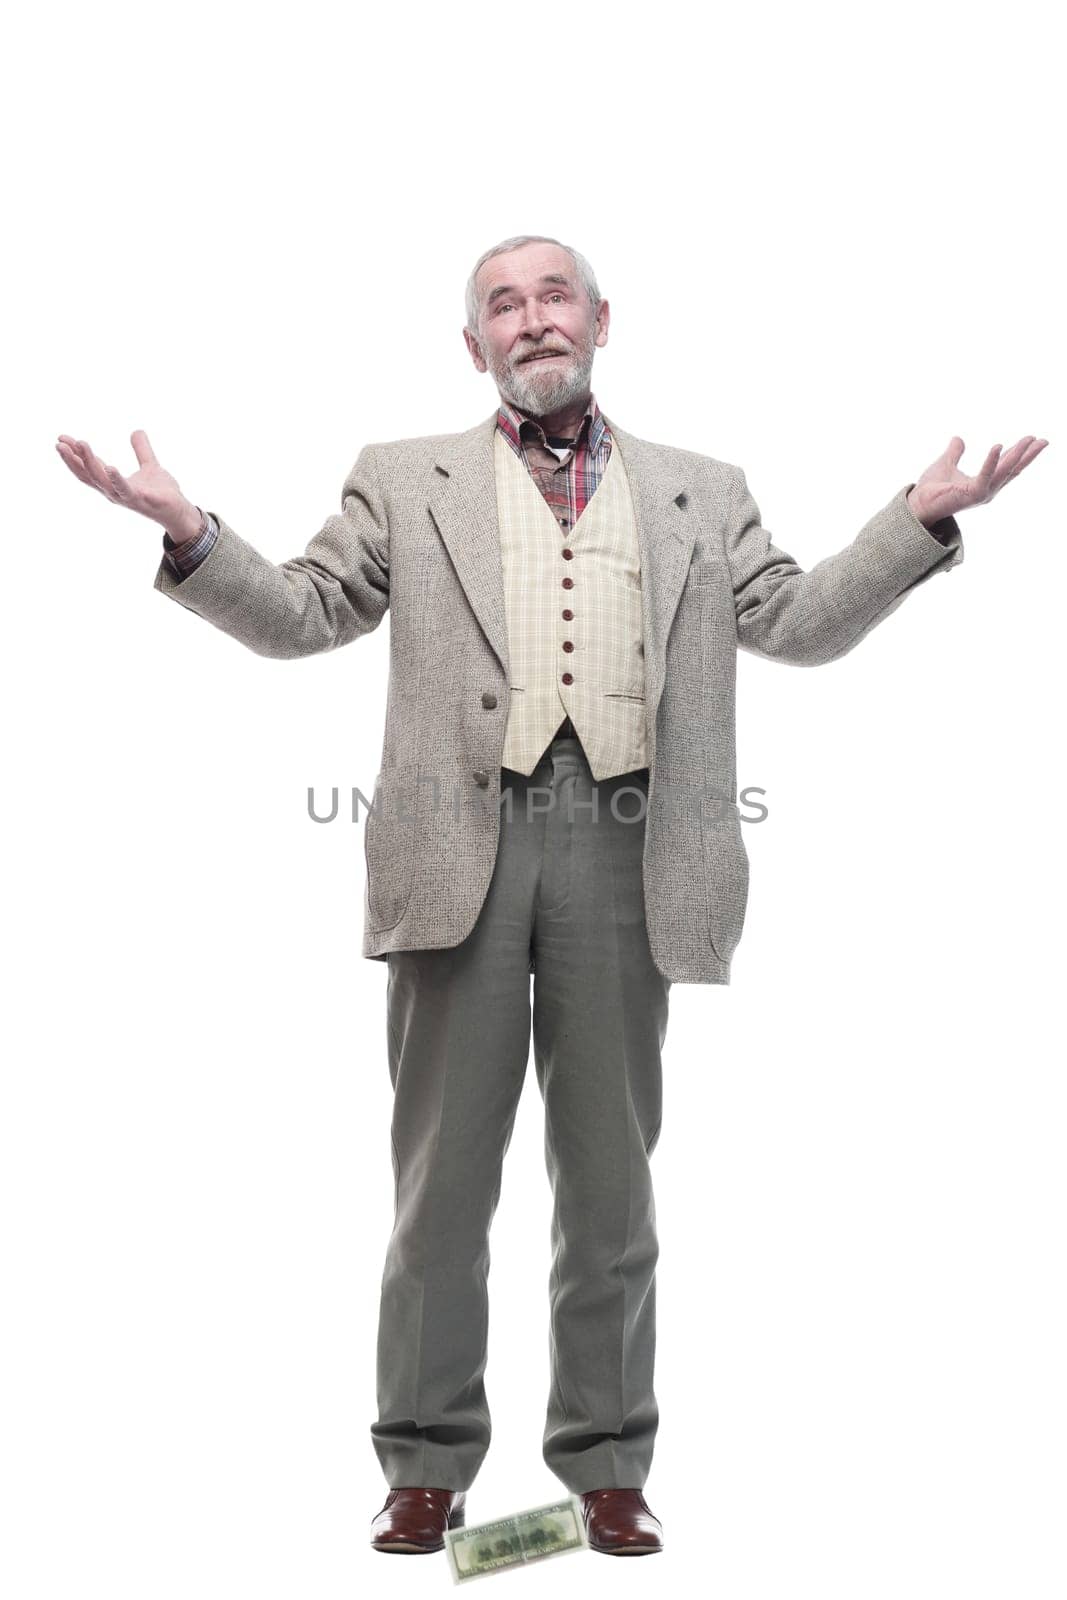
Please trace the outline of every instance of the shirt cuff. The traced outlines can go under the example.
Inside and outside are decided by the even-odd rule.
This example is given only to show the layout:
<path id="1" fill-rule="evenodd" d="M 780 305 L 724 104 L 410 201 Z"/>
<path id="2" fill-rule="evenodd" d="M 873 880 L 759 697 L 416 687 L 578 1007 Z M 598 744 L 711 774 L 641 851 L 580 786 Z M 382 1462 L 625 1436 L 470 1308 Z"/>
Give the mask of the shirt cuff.
<path id="1" fill-rule="evenodd" d="M 164 531 L 163 535 L 164 559 L 179 577 L 186 577 L 206 558 L 216 541 L 219 531 L 218 523 L 212 513 L 201 511 L 201 527 L 197 534 L 184 541 L 176 542 Z"/>
<path id="2" fill-rule="evenodd" d="M 954 517 L 950 516 L 939 520 L 930 525 L 921 524 L 930 535 L 943 545 L 948 546 L 952 544 L 960 534 L 959 525 Z M 913 483 L 908 485 L 906 493 L 910 494 L 911 489 L 915 487 Z"/>

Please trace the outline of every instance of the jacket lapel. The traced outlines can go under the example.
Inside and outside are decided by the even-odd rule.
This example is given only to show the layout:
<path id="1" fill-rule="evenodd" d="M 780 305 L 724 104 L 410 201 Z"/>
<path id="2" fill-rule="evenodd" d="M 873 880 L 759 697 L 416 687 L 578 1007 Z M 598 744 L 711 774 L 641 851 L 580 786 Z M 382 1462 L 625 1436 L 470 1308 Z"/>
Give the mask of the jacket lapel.
<path id="1" fill-rule="evenodd" d="M 495 477 L 494 446 L 497 410 L 480 425 L 445 442 L 435 460 L 436 480 L 429 499 L 429 509 L 475 615 L 511 683 Z"/>
<path id="2" fill-rule="evenodd" d="M 642 605 L 645 649 L 646 705 L 649 724 L 653 726 L 664 683 L 667 640 L 692 556 L 696 530 L 687 508 L 687 487 L 674 452 L 641 439 L 620 428 L 604 414 L 627 474 L 637 526 L 642 574 Z M 428 507 L 475 615 L 510 682 L 506 617 L 496 493 L 494 450 L 497 409 L 484 422 L 444 443 L 436 454 L 436 477 Z"/>
<path id="3" fill-rule="evenodd" d="M 642 606 L 645 653 L 645 690 L 648 725 L 653 730 L 664 683 L 667 641 L 690 564 L 697 531 L 688 510 L 687 486 L 673 451 L 641 439 L 620 428 L 604 414 L 626 470 L 637 524 L 642 576 Z"/>

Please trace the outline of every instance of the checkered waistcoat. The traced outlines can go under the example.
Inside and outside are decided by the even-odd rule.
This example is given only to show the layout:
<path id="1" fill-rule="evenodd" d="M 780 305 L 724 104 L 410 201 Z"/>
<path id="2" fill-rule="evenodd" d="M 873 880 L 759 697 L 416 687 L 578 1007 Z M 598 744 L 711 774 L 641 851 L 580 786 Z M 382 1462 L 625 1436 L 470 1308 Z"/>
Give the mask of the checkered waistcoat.
<path id="1" fill-rule="evenodd" d="M 564 716 L 569 713 L 597 781 L 648 766 L 640 554 L 629 484 L 619 450 L 613 446 L 601 482 L 571 531 L 563 532 L 522 460 L 498 428 L 495 439 L 496 488 L 510 666 L 509 707 L 501 765 L 530 776 Z"/>

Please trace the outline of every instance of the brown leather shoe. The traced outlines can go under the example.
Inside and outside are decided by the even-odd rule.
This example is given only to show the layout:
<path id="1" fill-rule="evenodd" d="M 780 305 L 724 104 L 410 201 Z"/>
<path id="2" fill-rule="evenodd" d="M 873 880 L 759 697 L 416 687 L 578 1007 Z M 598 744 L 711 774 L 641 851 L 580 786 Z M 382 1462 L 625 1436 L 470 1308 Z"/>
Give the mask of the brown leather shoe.
<path id="1" fill-rule="evenodd" d="M 660 1551 L 663 1547 L 662 1526 L 650 1510 L 640 1489 L 630 1488 L 609 1488 L 581 1493 L 580 1498 L 590 1548 L 614 1555 L 638 1555 Z"/>
<path id="2" fill-rule="evenodd" d="M 443 1533 L 446 1529 L 465 1526 L 465 1492 L 420 1486 L 395 1488 L 389 1491 L 384 1506 L 372 1521 L 371 1547 L 385 1552 L 404 1553 L 427 1553 L 444 1549 Z"/>

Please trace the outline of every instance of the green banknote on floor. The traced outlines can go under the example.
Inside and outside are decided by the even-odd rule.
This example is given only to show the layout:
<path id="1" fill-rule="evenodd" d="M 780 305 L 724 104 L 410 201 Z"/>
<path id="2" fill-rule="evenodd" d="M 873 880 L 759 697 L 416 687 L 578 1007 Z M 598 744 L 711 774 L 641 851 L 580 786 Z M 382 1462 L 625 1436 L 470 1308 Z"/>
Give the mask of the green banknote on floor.
<path id="1" fill-rule="evenodd" d="M 443 1535 L 454 1582 L 459 1583 L 518 1565 L 589 1547 L 579 1497 L 572 1494 L 564 1500 L 478 1525 L 447 1530 Z"/>

